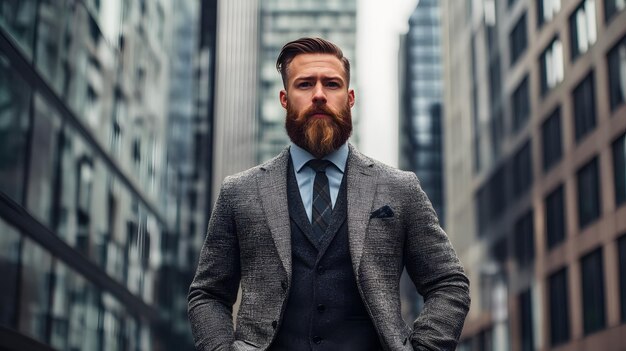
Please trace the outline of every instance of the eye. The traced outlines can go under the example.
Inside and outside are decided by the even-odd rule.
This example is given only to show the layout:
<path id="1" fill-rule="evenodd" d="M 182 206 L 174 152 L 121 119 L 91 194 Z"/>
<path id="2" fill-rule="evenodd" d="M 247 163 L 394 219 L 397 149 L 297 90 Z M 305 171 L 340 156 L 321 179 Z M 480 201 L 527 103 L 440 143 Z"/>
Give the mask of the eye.
<path id="1" fill-rule="evenodd" d="M 296 84 L 298 85 L 295 85 L 299 88 L 307 88 L 312 86 L 312 84 L 310 82 L 306 81 L 302 81 Z"/>
<path id="2" fill-rule="evenodd" d="M 326 85 L 328 86 L 326 87 L 334 88 L 338 88 L 342 85 L 339 82 L 335 81 L 329 81 Z"/>

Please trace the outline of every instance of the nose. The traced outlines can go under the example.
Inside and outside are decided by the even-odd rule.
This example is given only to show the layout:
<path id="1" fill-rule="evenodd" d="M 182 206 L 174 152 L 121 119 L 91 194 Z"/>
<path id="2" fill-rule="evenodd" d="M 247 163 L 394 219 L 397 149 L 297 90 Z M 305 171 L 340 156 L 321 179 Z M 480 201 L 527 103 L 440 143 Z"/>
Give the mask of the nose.
<path id="1" fill-rule="evenodd" d="M 318 82 L 315 87 L 313 91 L 313 95 L 312 99 L 313 103 L 317 104 L 321 104 L 326 103 L 326 95 L 322 85 L 321 82 Z"/>

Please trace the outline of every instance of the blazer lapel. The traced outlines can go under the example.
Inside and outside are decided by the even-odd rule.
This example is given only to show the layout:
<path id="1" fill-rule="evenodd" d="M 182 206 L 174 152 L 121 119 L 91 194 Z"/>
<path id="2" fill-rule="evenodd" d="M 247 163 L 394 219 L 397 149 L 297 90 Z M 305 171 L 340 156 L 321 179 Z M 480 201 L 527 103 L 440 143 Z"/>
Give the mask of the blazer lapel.
<path id="1" fill-rule="evenodd" d="M 371 211 L 376 189 L 377 179 L 377 174 L 373 167 L 373 162 L 361 154 L 350 144 L 350 153 L 348 159 L 347 178 L 348 220 L 348 224 L 350 251 L 354 272 L 358 280 L 358 275 L 369 217 Z"/>
<path id="2" fill-rule="evenodd" d="M 277 157 L 260 166 L 262 171 L 259 175 L 258 180 L 258 184 L 261 201 L 268 225 L 278 253 L 289 278 L 291 277 L 291 236 L 288 205 L 287 194 L 287 173 L 288 161 L 290 156 L 288 146 Z"/>

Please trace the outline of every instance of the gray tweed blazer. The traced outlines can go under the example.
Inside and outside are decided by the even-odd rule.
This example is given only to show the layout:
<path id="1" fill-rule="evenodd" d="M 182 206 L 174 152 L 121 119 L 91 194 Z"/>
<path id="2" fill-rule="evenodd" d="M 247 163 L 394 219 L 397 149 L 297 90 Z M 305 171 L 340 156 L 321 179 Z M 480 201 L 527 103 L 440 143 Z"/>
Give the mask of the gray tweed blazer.
<path id="1" fill-rule="evenodd" d="M 414 173 L 401 171 L 366 157 L 350 145 L 347 173 L 348 223 L 350 254 L 358 288 L 384 348 L 391 351 L 410 350 L 455 350 L 470 304 L 469 282 L 446 234 L 440 226 L 434 210 Z M 291 234 L 287 198 L 287 174 L 289 151 L 287 147 L 281 154 L 266 163 L 225 179 L 209 222 L 208 231 L 195 277 L 190 287 L 188 311 L 197 350 L 267 350 L 280 326 L 292 277 Z M 423 310 L 410 328 L 402 319 L 400 309 L 399 280 L 404 266 L 425 301 Z M 235 328 L 233 324 L 232 307 L 236 300 L 239 286 L 243 291 Z"/>

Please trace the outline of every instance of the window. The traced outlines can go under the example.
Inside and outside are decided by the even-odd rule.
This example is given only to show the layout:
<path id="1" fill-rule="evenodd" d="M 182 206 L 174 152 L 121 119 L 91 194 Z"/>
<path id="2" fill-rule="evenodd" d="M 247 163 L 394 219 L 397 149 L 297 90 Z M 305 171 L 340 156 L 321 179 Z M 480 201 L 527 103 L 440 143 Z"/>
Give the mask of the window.
<path id="1" fill-rule="evenodd" d="M 622 235 L 618 240 L 619 267 L 620 291 L 621 318 L 622 322 L 626 322 L 626 235 Z"/>
<path id="2" fill-rule="evenodd" d="M 595 114 L 595 100 L 594 77 L 593 72 L 590 72 L 573 91 L 575 127 L 575 137 L 578 142 L 586 135 L 595 128 L 596 121 Z"/>
<path id="3" fill-rule="evenodd" d="M 615 141 L 612 146 L 613 152 L 614 179 L 615 185 L 615 197 L 616 205 L 619 206 L 626 202 L 626 134 L 624 134 Z"/>
<path id="4" fill-rule="evenodd" d="M 22 203 L 22 195 L 24 183 L 24 166 L 26 159 L 27 140 L 29 119 L 29 109 L 32 91 L 25 81 L 20 77 L 15 68 L 9 65 L 4 55 L 0 54 L 0 172 L 0 190 L 18 203 Z"/>
<path id="5" fill-rule="evenodd" d="M 529 89 L 528 76 L 526 76 L 519 85 L 514 92 L 512 98 L 513 130 L 518 131 L 527 121 L 530 114 L 530 106 Z"/>
<path id="6" fill-rule="evenodd" d="M 595 5 L 596 7 L 595 0 L 584 0 L 569 18 L 571 44 L 571 51 L 572 59 L 576 58 L 587 51 L 589 47 L 595 43 L 597 36 L 596 14 Z"/>
<path id="7" fill-rule="evenodd" d="M 543 164 L 544 171 L 548 171 L 552 167 L 561 159 L 562 155 L 561 126 L 561 121 L 560 108 L 557 108 L 543 124 L 542 126 Z"/>
<path id="8" fill-rule="evenodd" d="M 547 249 L 551 249 L 564 240 L 566 231 L 565 228 L 565 223 L 564 198 L 563 185 L 559 185 L 556 189 L 551 192 L 546 198 L 545 203 L 546 233 Z"/>
<path id="9" fill-rule="evenodd" d="M 542 54 L 540 59 L 541 71 L 541 82 L 542 94 L 545 94 L 552 89 L 562 81 L 564 76 L 563 57 L 563 53 L 562 44 L 559 38 L 557 36 L 551 43 Z"/>
<path id="10" fill-rule="evenodd" d="M 525 12 L 518 21 L 514 27 L 509 37 L 509 46 L 511 61 L 511 65 L 512 67 L 515 63 L 521 56 L 527 48 L 527 17 Z"/>
<path id="11" fill-rule="evenodd" d="M 547 22 L 551 21 L 554 16 L 559 12 L 561 5 L 561 0 L 538 0 L 537 7 L 538 14 L 537 19 L 538 17 L 538 25 L 540 26 Z"/>
<path id="12" fill-rule="evenodd" d="M 581 280 L 582 296 L 583 324 L 585 334 L 589 334 L 605 328 L 605 308 L 604 285 L 602 254 L 602 249 L 598 248 L 581 259 L 581 270 L 582 282 Z"/>
<path id="13" fill-rule="evenodd" d="M 607 57 L 608 65 L 609 91 L 611 108 L 613 112 L 626 101 L 626 37 L 623 37 L 617 45 L 610 50 Z"/>
<path id="14" fill-rule="evenodd" d="M 531 262 L 535 255 L 534 248 L 533 212 L 531 210 L 522 216 L 515 224 L 515 248 L 516 258 L 519 266 L 526 266 Z"/>
<path id="15" fill-rule="evenodd" d="M 568 289 L 567 268 L 563 268 L 549 277 L 549 300 L 550 322 L 550 340 L 551 346 L 556 346 L 567 342 L 570 338 Z"/>
<path id="16" fill-rule="evenodd" d="M 514 157 L 513 162 L 513 190 L 515 196 L 519 196 L 529 188 L 532 182 L 532 169 L 531 144 L 529 140 Z"/>
<path id="17" fill-rule="evenodd" d="M 49 306 L 50 300 L 49 281 L 52 258 L 50 254 L 40 246 L 29 239 L 23 238 L 23 243 L 21 255 L 21 267 L 22 271 L 20 285 L 20 291 L 24 292 L 20 297 L 18 330 L 35 339 L 42 342 L 46 342 L 46 331 L 49 318 Z"/>
<path id="18" fill-rule="evenodd" d="M 607 24 L 618 12 L 623 11 L 626 6 L 626 0 L 604 0 L 605 8 L 605 17 Z"/>
<path id="19" fill-rule="evenodd" d="M 581 229 L 583 228 L 598 218 L 600 214 L 600 203 L 599 183 L 597 158 L 594 159 L 581 168 L 577 173 L 578 189 L 578 204 L 579 226 Z"/>
<path id="20" fill-rule="evenodd" d="M 4 288 L 0 289 L 0 318 L 0 325 L 9 326 L 16 329 L 16 310 L 18 298 L 17 294 L 19 265 L 19 250 L 21 238 L 19 232 L 12 227 L 1 218 L 0 219 L 0 248 L 0 273 L 3 278 L 3 284 Z"/>
<path id="21" fill-rule="evenodd" d="M 529 288 L 520 294 L 519 299 L 521 338 L 521 351 L 534 351 L 533 323 L 532 306 L 531 290 Z"/>

